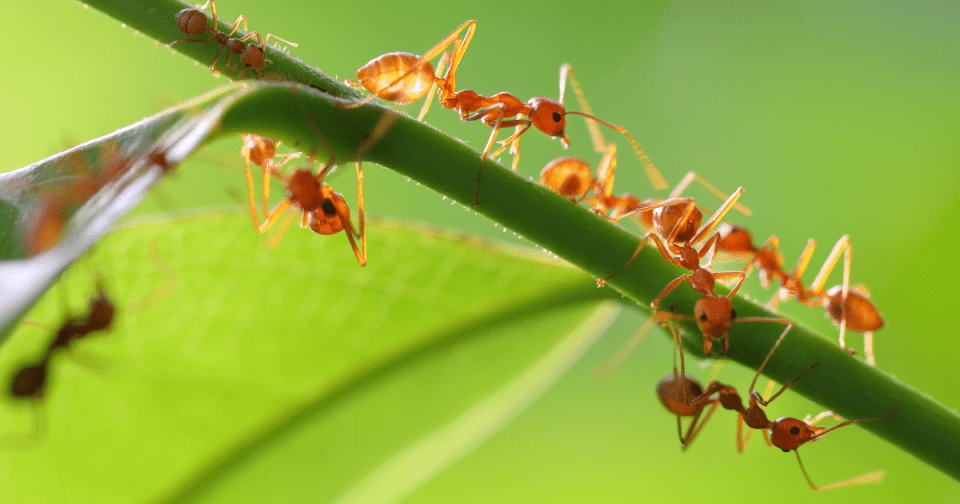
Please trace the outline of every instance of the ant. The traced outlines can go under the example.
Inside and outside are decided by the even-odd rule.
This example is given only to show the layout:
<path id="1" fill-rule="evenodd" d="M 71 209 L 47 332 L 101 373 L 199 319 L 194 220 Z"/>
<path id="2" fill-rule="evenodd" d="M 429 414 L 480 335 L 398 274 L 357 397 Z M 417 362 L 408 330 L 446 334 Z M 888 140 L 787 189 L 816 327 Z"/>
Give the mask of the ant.
<path id="1" fill-rule="evenodd" d="M 171 47 L 179 43 L 215 41 L 219 45 L 217 52 L 209 69 L 214 75 L 223 72 L 215 68 L 224 47 L 228 48 L 228 56 L 225 66 L 226 70 L 240 69 L 229 65 L 234 54 L 240 55 L 241 64 L 258 72 L 264 67 L 265 58 L 263 56 L 264 41 L 268 42 L 271 37 L 294 47 L 298 45 L 268 33 L 266 39 L 262 39 L 257 32 L 251 32 L 241 38 L 231 38 L 242 22 L 245 31 L 249 31 L 245 16 L 239 15 L 228 34 L 219 30 L 215 2 L 214 0 L 207 0 L 207 2 L 198 8 L 189 8 L 179 11 L 175 20 L 178 30 L 190 36 L 196 36 L 205 33 L 210 33 L 213 37 L 198 39 L 183 39 L 172 42 L 166 46 Z M 207 15 L 203 12 L 209 4 L 212 11 L 212 26 L 207 24 Z M 253 38 L 257 39 L 258 45 L 245 46 L 243 43 Z"/>
<path id="2" fill-rule="evenodd" d="M 854 484 L 879 481 L 883 475 L 881 471 L 820 487 L 814 484 L 801 461 L 798 450 L 805 443 L 819 440 L 831 431 L 856 423 L 881 420 L 891 417 L 900 402 L 898 400 L 888 413 L 878 417 L 848 420 L 829 428 L 815 427 L 819 421 L 829 416 L 838 417 L 831 411 L 824 412 L 811 419 L 802 420 L 789 417 L 782 417 L 772 421 L 768 419 L 764 409 L 802 376 L 818 367 L 820 363 L 814 363 L 794 378 L 785 382 L 781 389 L 765 400 L 754 389 L 761 373 L 785 337 L 785 332 L 777 340 L 759 367 L 748 390 L 749 406 L 745 407 L 742 399 L 735 388 L 713 380 L 703 393 L 689 401 L 682 398 L 686 391 L 704 389 L 701 385 L 685 374 L 680 387 L 676 387 L 675 378 L 679 376 L 674 362 L 673 384 L 661 390 L 658 386 L 658 394 L 666 407 L 678 416 L 678 430 L 681 416 L 696 416 L 708 405 L 712 405 L 708 415 L 694 430 L 693 424 L 685 437 L 680 437 L 685 449 L 699 432 L 718 404 L 725 409 L 738 412 L 737 446 L 741 452 L 745 449 L 750 437 L 742 438 L 742 427 L 745 422 L 750 429 L 762 429 L 765 439 L 769 430 L 769 443 L 785 452 L 794 451 L 804 476 L 811 488 L 817 491 L 831 489 Z M 675 340 L 679 337 L 671 325 Z M 681 350 L 681 370 L 683 366 L 683 354 Z M 667 398 L 662 397 L 663 392 L 668 394 Z M 695 381 L 691 385 L 688 380 Z"/>
<path id="3" fill-rule="evenodd" d="M 479 205 L 479 183 L 483 165 L 501 128 L 516 127 L 516 133 L 499 142 L 502 146 L 491 155 L 495 158 L 509 148 L 514 157 L 512 170 L 517 171 L 519 159 L 519 138 L 533 126 L 549 136 L 560 138 L 565 149 L 570 145 L 565 132 L 565 115 L 570 114 L 580 115 L 601 123 L 625 135 L 643 163 L 656 189 L 666 188 L 666 183 L 653 164 L 626 129 L 599 119 L 587 111 L 567 111 L 563 105 L 567 78 L 572 80 L 579 96 L 583 93 L 569 64 L 562 65 L 560 71 L 560 92 L 559 101 L 544 97 L 534 97 L 525 103 L 509 92 L 503 92 L 487 97 L 468 89 L 456 91 L 455 73 L 476 28 L 476 21 L 471 20 L 464 23 L 420 57 L 407 53 L 388 53 L 372 60 L 357 72 L 363 86 L 375 94 L 356 102 L 340 106 L 347 108 L 359 107 L 378 96 L 387 100 L 405 103 L 429 96 L 418 118 L 425 116 L 434 87 L 438 88 L 438 98 L 445 108 L 456 109 L 464 121 L 479 120 L 493 129 L 481 157 L 481 163 L 477 178 L 474 206 Z M 436 74 L 428 60 L 442 54 Z M 443 77 L 438 77 L 448 59 L 451 65 Z M 452 56 L 446 50 L 452 44 L 457 44 Z M 460 40 L 459 33 L 465 28 L 467 33 Z"/>
<path id="4" fill-rule="evenodd" d="M 35 420 L 31 438 L 35 439 L 41 434 L 42 424 L 40 412 L 36 407 L 45 394 L 50 362 L 53 355 L 58 351 L 68 349 L 73 342 L 95 333 L 108 330 L 113 323 L 116 313 L 116 307 L 105 291 L 102 280 L 97 281 L 97 295 L 91 299 L 87 316 L 69 316 L 58 330 L 42 356 L 36 363 L 23 366 L 12 377 L 9 388 L 10 395 L 16 399 L 31 399 L 35 407 Z"/>
<path id="5" fill-rule="evenodd" d="M 287 189 L 287 197 L 266 214 L 263 224 L 257 226 L 257 231 L 262 234 L 275 224 L 290 205 L 295 205 L 302 210 L 301 227 L 308 227 L 317 234 L 330 235 L 344 231 L 361 266 L 365 266 L 367 258 L 363 188 L 363 174 L 361 160 L 363 154 L 382 138 L 399 116 L 390 112 L 385 113 L 360 147 L 355 164 L 357 176 L 357 185 L 359 216 L 359 231 L 354 228 L 350 219 L 350 210 L 343 196 L 324 183 L 324 177 L 334 169 L 332 149 L 297 97 L 297 102 L 303 115 L 317 138 L 324 144 L 324 150 L 330 154 L 329 160 L 322 164 L 314 176 L 309 166 L 313 161 L 313 156 L 308 156 L 308 164 L 286 176 L 271 169 L 268 175 L 274 176 L 281 180 Z M 269 193 L 269 176 L 264 180 L 263 205 L 267 204 L 266 197 Z M 255 214 L 253 201 L 251 199 L 251 211 Z M 356 239 L 362 241 L 359 248 Z M 250 189 L 252 196 L 252 183 Z"/>
<path id="6" fill-rule="evenodd" d="M 308 157 L 308 164 L 286 176 L 276 171 L 270 171 L 269 175 L 277 177 L 286 186 L 288 197 L 266 213 L 264 222 L 257 226 L 258 233 L 264 233 L 277 222 L 290 205 L 295 205 L 302 210 L 301 227 L 308 227 L 317 234 L 330 235 L 345 231 L 352 248 L 361 266 L 365 266 L 367 257 L 362 186 L 363 175 L 360 161 L 355 162 L 358 182 L 359 231 L 355 230 L 350 220 L 350 210 L 343 196 L 324 183 L 324 178 L 334 167 L 331 160 L 322 164 L 314 176 L 310 168 L 312 157 Z M 264 186 L 268 188 L 270 179 L 266 176 Z M 361 239 L 361 248 L 357 246 L 355 239 Z M 250 209 L 255 212 L 252 200 Z M 262 201 L 267 204 L 266 196 Z M 269 189 L 264 192 L 265 197 Z"/>
<path id="7" fill-rule="evenodd" d="M 875 358 L 872 346 L 872 332 L 883 327 L 883 321 L 877 309 L 869 299 L 869 294 L 864 287 L 858 286 L 851 289 L 849 285 L 850 256 L 851 248 L 849 237 L 845 235 L 838 240 L 810 288 L 803 287 L 802 276 L 811 258 L 816 244 L 815 240 L 809 240 L 801 254 L 793 272 L 789 274 L 782 269 L 783 259 L 779 252 L 779 239 L 774 235 L 759 248 L 754 245 L 749 231 L 739 226 L 722 225 L 718 231 L 721 237 L 717 244 L 718 250 L 736 255 L 751 255 L 751 261 L 742 269 L 746 274 L 755 264 L 758 268 L 761 284 L 765 289 L 775 279 L 780 285 L 777 293 L 767 305 L 773 309 L 782 301 L 795 297 L 799 303 L 809 306 L 822 305 L 831 321 L 840 328 L 839 342 L 841 347 L 852 354 L 852 350 L 846 349 L 844 336 L 847 329 L 857 332 L 863 332 L 867 364 L 875 365 Z M 844 282 L 824 292 L 823 287 L 829 274 L 838 261 L 841 252 L 844 252 Z"/>
<path id="8" fill-rule="evenodd" d="M 802 253 L 797 265 L 787 284 L 781 287 L 769 304 L 772 309 L 781 301 L 795 296 L 800 303 L 810 306 L 822 305 L 828 318 L 840 328 L 839 339 L 840 347 L 852 355 L 854 350 L 845 348 L 845 330 L 863 332 L 866 362 L 875 367 L 875 356 L 873 350 L 873 331 L 880 329 L 884 324 L 878 310 L 869 298 L 869 293 L 864 286 L 850 287 L 851 247 L 849 236 L 844 235 L 836 243 L 810 287 L 804 290 L 801 279 L 815 247 L 815 241 L 810 240 Z M 828 276 L 839 260 L 842 251 L 844 258 L 843 283 L 823 291 Z"/>
<path id="9" fill-rule="evenodd" d="M 263 214 L 268 215 L 269 179 L 273 170 L 282 166 L 291 160 L 299 157 L 301 153 L 290 153 L 282 156 L 278 162 L 274 162 L 277 147 L 281 143 L 269 138 L 252 134 L 242 134 L 241 154 L 245 161 L 245 173 L 247 181 L 251 215 L 255 227 L 259 227 L 259 220 L 256 210 L 253 180 L 250 166 L 251 162 L 262 168 L 263 185 L 262 189 L 263 199 Z"/>

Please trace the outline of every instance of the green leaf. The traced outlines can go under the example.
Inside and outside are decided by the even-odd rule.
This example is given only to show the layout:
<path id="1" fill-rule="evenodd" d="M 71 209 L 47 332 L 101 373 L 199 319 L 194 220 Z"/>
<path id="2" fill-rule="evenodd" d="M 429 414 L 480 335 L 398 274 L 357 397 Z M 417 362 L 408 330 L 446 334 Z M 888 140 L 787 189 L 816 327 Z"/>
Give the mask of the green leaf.
<path id="1" fill-rule="evenodd" d="M 47 429 L 34 445 L 0 451 L 0 472 L 5 500 L 66 501 L 77 495 L 97 495 L 108 501 L 154 501 L 163 496 L 175 500 L 265 500 L 312 496 L 309 500 L 330 500 L 349 492 L 379 491 L 398 498 L 470 450 L 548 388 L 598 336 L 616 310 L 596 304 L 611 296 L 578 271 L 543 257 L 445 231 L 399 222 L 374 220 L 378 233 L 369 239 L 369 249 L 379 260 L 359 269 L 346 239 L 290 231 L 276 250 L 267 251 L 242 214 L 230 213 L 151 222 L 116 232 L 101 243 L 92 258 L 120 310 L 114 330 L 77 343 L 71 352 L 52 361 L 50 389 L 42 404 Z M 30 313 L 28 319 L 55 325 L 64 317 L 60 289 L 69 290 L 71 312 L 79 311 L 92 288 L 89 275 L 74 273 Z M 9 343 L 2 358 L 3 369 L 32 360 L 49 336 L 45 330 L 23 327 Z M 25 433 L 31 424 L 30 408 L 5 397 L 0 424 Z M 399 470 L 395 458 L 413 456 L 425 464 L 422 471 Z M 159 250 L 160 263 L 151 259 L 151 243 Z M 125 483 L 102 488 L 103 478 Z M 249 477 L 262 482 L 251 495 Z M 48 485 L 52 471 L 57 471 L 57 485 Z M 175 281 L 173 293 L 163 286 Z"/>

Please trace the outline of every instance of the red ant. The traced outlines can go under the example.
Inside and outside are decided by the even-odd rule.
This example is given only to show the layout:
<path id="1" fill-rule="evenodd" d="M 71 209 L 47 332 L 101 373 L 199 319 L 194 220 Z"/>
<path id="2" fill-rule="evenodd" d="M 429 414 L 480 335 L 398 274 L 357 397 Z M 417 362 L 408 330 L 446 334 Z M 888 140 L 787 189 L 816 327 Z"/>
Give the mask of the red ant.
<path id="1" fill-rule="evenodd" d="M 883 327 L 883 321 L 877 309 L 869 299 L 869 293 L 862 287 L 849 288 L 850 255 L 851 249 L 849 237 L 845 235 L 838 240 L 810 288 L 804 288 L 802 278 L 816 245 L 815 240 L 809 240 L 801 255 L 793 272 L 788 274 L 782 269 L 783 259 L 778 250 L 779 242 L 776 236 L 770 238 L 759 248 L 754 245 L 749 231 L 741 227 L 728 225 L 717 232 L 722 236 L 717 245 L 717 250 L 739 255 L 752 255 L 750 262 L 742 269 L 746 274 L 755 264 L 759 271 L 761 283 L 765 289 L 775 279 L 779 284 L 778 292 L 767 305 L 774 309 L 781 301 L 795 298 L 802 304 L 809 306 L 822 305 L 831 321 L 840 328 L 839 340 L 841 348 L 846 349 L 844 336 L 847 329 L 863 333 L 867 364 L 876 365 L 872 344 L 872 332 Z M 841 252 L 845 253 L 843 283 L 824 292 L 823 287 L 829 274 L 838 261 Z"/>
<path id="2" fill-rule="evenodd" d="M 269 33 L 264 41 L 257 32 L 251 32 L 241 38 L 231 38 L 242 22 L 244 31 L 248 31 L 247 19 L 242 14 L 236 20 L 229 33 L 225 33 L 219 30 L 215 2 L 214 0 L 208 0 L 202 7 L 184 9 L 178 12 L 175 22 L 179 30 L 190 36 L 196 36 L 206 32 L 212 34 L 212 37 L 200 39 L 185 39 L 174 41 L 166 46 L 171 47 L 179 43 L 215 41 L 219 46 L 210 68 L 211 72 L 218 74 L 223 72 L 215 69 L 223 48 L 228 47 L 228 57 L 224 68 L 231 71 L 240 67 L 231 67 L 230 62 L 234 54 L 238 54 L 243 65 L 258 71 L 263 68 L 266 60 L 263 56 L 264 43 L 272 37 L 296 48 L 297 44 L 289 42 Z M 209 4 L 212 11 L 212 26 L 207 24 L 207 15 L 203 12 Z M 245 46 L 244 42 L 253 38 L 257 39 L 258 45 Z"/>
<path id="3" fill-rule="evenodd" d="M 343 196 L 324 183 L 323 179 L 334 166 L 330 162 L 322 164 L 315 176 L 309 167 L 312 159 L 308 158 L 308 165 L 285 176 L 275 170 L 268 173 L 276 177 L 286 186 L 288 197 L 266 214 L 264 223 L 257 227 L 258 233 L 264 233 L 277 222 L 290 205 L 295 205 L 302 210 L 301 227 L 308 227 L 317 234 L 330 235 L 345 231 L 349 241 L 361 266 L 365 266 L 367 258 L 362 183 L 363 177 L 360 161 L 355 162 L 358 182 L 359 231 L 355 230 L 350 220 L 350 210 Z M 357 237 L 362 241 L 359 249 L 356 243 Z M 265 180 L 265 187 L 269 186 L 269 176 Z M 253 201 L 250 210 L 255 213 Z"/>
<path id="4" fill-rule="evenodd" d="M 815 247 L 815 242 L 810 240 L 802 253 L 794 272 L 786 285 L 781 287 L 768 306 L 775 307 L 780 301 L 795 297 L 802 303 L 811 306 L 822 305 L 829 319 L 840 328 L 839 339 L 840 347 L 853 354 L 852 350 L 846 348 L 844 338 L 846 330 L 864 333 L 864 343 L 866 360 L 869 365 L 875 366 L 875 359 L 873 348 L 873 332 L 883 327 L 883 320 L 875 306 L 869 299 L 869 292 L 862 286 L 850 287 L 851 248 L 849 236 L 845 235 L 838 240 L 828 256 L 811 286 L 805 290 L 802 286 L 801 279 Z M 823 291 L 827 278 L 839 259 L 841 251 L 844 255 L 843 283 Z"/>
<path id="5" fill-rule="evenodd" d="M 385 113 L 358 150 L 358 154 L 356 163 L 359 221 L 359 231 L 355 230 L 350 219 L 350 210 L 343 196 L 324 183 L 324 178 L 334 167 L 332 149 L 327 142 L 298 99 L 301 111 L 314 133 L 325 145 L 326 152 L 330 153 L 329 161 L 321 165 L 315 176 L 309 167 L 313 157 L 308 157 L 308 165 L 285 176 L 271 169 L 268 174 L 277 177 L 286 185 L 288 197 L 264 215 L 266 220 L 256 230 L 262 234 L 275 224 L 290 205 L 295 205 L 302 210 L 301 227 L 308 227 L 317 234 L 330 235 L 345 231 L 352 248 L 361 266 L 365 266 L 367 257 L 363 189 L 363 175 L 361 161 L 363 154 L 382 138 L 398 117 L 395 113 Z M 265 178 L 262 204 L 267 205 L 266 197 L 269 192 L 269 177 Z M 255 215 L 254 203 L 251 198 L 251 212 Z M 248 178 L 250 189 L 252 196 L 252 181 Z M 359 248 L 356 239 L 362 241 Z"/>
<path id="6" fill-rule="evenodd" d="M 678 417 L 678 430 L 681 416 L 694 416 L 694 421 L 686 436 L 680 436 L 685 449 L 690 444 L 718 405 L 726 409 L 738 412 L 737 446 L 739 451 L 744 451 L 750 436 L 743 438 L 742 427 L 745 422 L 750 429 L 762 429 L 765 439 L 769 430 L 768 443 L 786 452 L 794 451 L 805 478 L 812 489 L 819 491 L 855 484 L 879 481 L 883 475 L 881 471 L 820 487 L 813 483 L 801 461 L 798 450 L 803 444 L 821 439 L 829 432 L 851 424 L 889 418 L 897 407 L 898 401 L 887 414 L 878 417 L 848 420 L 829 428 L 815 427 L 816 423 L 828 416 L 838 417 L 830 411 L 819 414 L 811 420 L 804 420 L 788 417 L 782 417 L 770 422 L 763 408 L 771 403 L 804 374 L 818 367 L 819 363 L 815 363 L 784 384 L 779 391 L 766 400 L 754 389 L 761 373 L 787 333 L 783 333 L 777 340 L 758 369 L 748 390 L 749 406 L 745 407 L 741 397 L 734 388 L 712 380 L 705 391 L 691 400 L 682 397 L 689 391 L 703 390 L 703 386 L 685 374 L 680 386 L 675 385 L 678 375 L 675 363 L 673 376 L 664 379 L 670 386 L 658 387 L 658 394 L 663 404 Z M 696 417 L 710 404 L 711 408 L 705 420 L 696 425 Z M 679 337 L 671 324 L 675 340 Z M 681 350 L 681 370 L 683 366 L 683 354 Z"/>
<path id="7" fill-rule="evenodd" d="M 374 59 L 358 71 L 358 76 L 365 87 L 375 94 L 354 103 L 343 105 L 344 109 L 358 107 L 378 96 L 388 100 L 404 103 L 432 94 L 434 87 L 439 88 L 438 97 L 443 107 L 457 110 L 463 121 L 479 120 L 494 129 L 481 156 L 481 166 L 478 172 L 474 206 L 479 205 L 479 182 L 484 162 L 501 128 L 517 127 L 516 132 L 506 139 L 499 142 L 502 146 L 491 155 L 496 157 L 509 148 L 514 157 L 512 169 L 517 170 L 519 158 L 519 139 L 532 126 L 552 137 L 559 137 L 565 148 L 570 144 L 565 132 L 565 115 L 570 114 L 580 115 L 607 126 L 625 135 L 644 164 L 656 189 L 666 188 L 666 183 L 649 159 L 626 129 L 602 120 L 586 111 L 567 111 L 563 106 L 567 77 L 571 78 L 580 93 L 578 83 L 570 65 L 562 65 L 560 71 L 560 96 L 558 101 L 545 97 L 534 97 L 525 103 L 509 92 L 503 92 L 487 97 L 470 90 L 457 91 L 455 80 L 456 70 L 475 31 L 476 21 L 466 22 L 420 57 L 407 53 L 390 53 Z M 436 74 L 428 61 L 443 52 Z M 450 66 L 443 78 L 439 77 L 446 60 L 450 60 Z M 444 51 L 455 42 L 457 46 L 452 56 Z M 457 35 L 466 27 L 467 31 L 462 40 Z M 423 117 L 429 105 L 425 104 L 419 118 Z M 425 92 L 428 81 L 431 85 Z"/>

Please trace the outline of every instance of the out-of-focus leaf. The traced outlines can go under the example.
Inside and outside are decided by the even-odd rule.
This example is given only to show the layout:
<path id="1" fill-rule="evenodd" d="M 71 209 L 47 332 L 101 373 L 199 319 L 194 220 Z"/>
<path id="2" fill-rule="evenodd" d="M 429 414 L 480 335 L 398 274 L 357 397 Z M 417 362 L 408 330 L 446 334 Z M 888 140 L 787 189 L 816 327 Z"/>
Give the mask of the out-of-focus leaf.
<path id="1" fill-rule="evenodd" d="M 10 501 L 153 501 L 159 498 L 219 497 L 227 502 L 237 498 L 333 500 L 371 476 L 379 477 L 398 454 L 422 453 L 429 470 L 389 481 L 399 488 L 415 488 L 418 481 L 473 447 L 537 396 L 596 338 L 597 331 L 615 310 L 596 306 L 612 292 L 597 289 L 583 273 L 531 252 L 517 252 L 466 236 L 391 221 L 368 221 L 370 263 L 360 269 L 344 236 L 320 237 L 306 230 L 290 229 L 275 251 L 267 251 L 245 215 L 229 214 L 146 223 L 111 235 L 96 249 L 92 260 L 120 308 L 114 331 L 78 343 L 70 354 L 53 359 L 49 391 L 43 403 L 47 430 L 32 447 L 0 451 L 0 487 Z M 36 327 L 21 327 L 0 353 L 0 366 L 9 373 L 37 356 L 49 336 Z M 31 408 L 6 397 L 0 405 L 0 422 L 7 436 L 30 430 Z M 72 311 L 79 311 L 93 289 L 91 274 L 82 267 L 66 277 Z M 27 316 L 31 320 L 57 326 L 65 315 L 58 287 Z M 177 288 L 156 300 L 156 290 L 173 281 Z M 150 242 L 155 242 L 161 261 L 152 259 Z"/>

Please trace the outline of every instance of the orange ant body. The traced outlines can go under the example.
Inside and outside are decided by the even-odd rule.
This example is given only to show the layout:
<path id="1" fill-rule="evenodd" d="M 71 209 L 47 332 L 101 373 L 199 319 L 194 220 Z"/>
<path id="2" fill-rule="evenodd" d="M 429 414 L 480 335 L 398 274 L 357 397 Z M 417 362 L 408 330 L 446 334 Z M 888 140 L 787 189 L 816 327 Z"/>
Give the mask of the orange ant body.
<path id="1" fill-rule="evenodd" d="M 479 203 L 479 181 L 484 163 L 501 128 L 516 127 L 516 133 L 499 142 L 502 146 L 491 155 L 496 157 L 509 148 L 514 157 L 512 169 L 517 170 L 519 159 L 519 138 L 533 126 L 550 137 L 559 137 L 565 148 L 570 144 L 565 132 L 566 114 L 580 115 L 605 125 L 625 135 L 643 163 L 656 189 L 666 188 L 666 183 L 649 159 L 626 129 L 602 120 L 587 111 L 567 111 L 563 105 L 568 75 L 573 82 L 579 95 L 583 95 L 569 64 L 561 65 L 559 101 L 544 97 L 535 97 L 525 102 L 508 92 L 502 92 L 488 97 L 468 89 L 457 91 L 455 78 L 456 71 L 476 28 L 476 21 L 471 20 L 464 23 L 420 57 L 409 53 L 388 53 L 372 60 L 357 71 L 361 84 L 374 94 L 354 103 L 343 105 L 345 109 L 358 107 L 377 97 L 400 103 L 406 103 L 427 96 L 427 101 L 418 118 L 422 119 L 428 108 L 433 89 L 437 87 L 439 101 L 446 108 L 457 110 L 463 121 L 480 121 L 493 129 L 481 157 L 480 171 L 478 172 L 474 206 Z M 442 54 L 435 73 L 428 60 Z M 447 60 L 450 65 L 443 77 L 439 76 Z M 452 44 L 457 45 L 452 55 L 445 50 Z M 461 40 L 458 34 L 465 29 L 466 33 Z"/>
<path id="2" fill-rule="evenodd" d="M 780 301 L 795 297 L 800 302 L 809 306 L 821 305 L 832 322 L 839 327 L 839 343 L 842 348 L 853 354 L 845 345 L 845 331 L 849 330 L 864 333 L 865 358 L 869 365 L 875 365 L 872 335 L 874 331 L 883 327 L 884 323 L 874 304 L 870 301 L 868 292 L 865 287 L 860 286 L 850 287 L 851 248 L 849 236 L 845 235 L 838 240 L 828 256 L 811 286 L 805 290 L 802 286 L 801 279 L 815 247 L 815 242 L 810 240 L 802 253 L 797 265 L 786 286 L 782 286 L 769 305 L 774 308 Z M 828 276 L 838 261 L 842 252 L 844 256 L 843 283 L 823 291 Z"/>
<path id="3" fill-rule="evenodd" d="M 283 182 L 287 190 L 287 197 L 270 211 L 265 213 L 265 219 L 262 225 L 256 226 L 258 233 L 263 233 L 273 226 L 291 205 L 295 205 L 302 210 L 301 227 L 308 227 L 317 234 L 330 235 L 344 231 L 361 266 L 365 266 L 367 258 L 363 187 L 363 174 L 361 160 L 364 153 L 383 137 L 398 116 L 390 112 L 384 114 L 359 148 L 355 165 L 357 176 L 357 185 L 359 216 L 359 231 L 354 228 L 350 219 L 350 210 L 343 196 L 324 183 L 324 178 L 334 167 L 332 149 L 297 98 L 305 119 L 318 139 L 325 144 L 325 149 L 330 155 L 330 160 L 322 165 L 314 176 L 309 167 L 312 158 L 308 156 L 308 165 L 285 176 L 274 170 L 275 165 L 265 174 L 275 176 Z M 256 157 L 271 154 L 269 143 L 262 143 L 247 151 Z M 248 173 L 251 213 L 257 221 L 251 180 Z M 269 175 L 264 180 L 263 204 L 266 208 L 269 191 Z M 362 244 L 358 247 L 356 242 L 358 238 Z"/>
<path id="4" fill-rule="evenodd" d="M 815 485 L 805 470 L 797 450 L 806 443 L 818 440 L 833 430 L 855 423 L 886 419 L 892 415 L 898 403 L 885 415 L 872 418 L 848 420 L 829 428 L 816 427 L 816 423 L 828 416 L 836 416 L 830 411 L 824 412 L 810 420 L 782 417 L 773 421 L 769 420 L 763 408 L 771 403 L 804 374 L 818 367 L 819 363 L 815 363 L 784 384 L 778 392 L 766 399 L 754 390 L 760 375 L 774 353 L 785 337 L 785 332 L 777 340 L 758 369 L 750 385 L 748 406 L 744 406 L 743 401 L 736 389 L 713 380 L 700 395 L 688 400 L 687 392 L 705 389 L 696 380 L 686 375 L 681 379 L 674 362 L 674 374 L 660 381 L 657 390 L 661 401 L 666 408 L 677 415 L 679 430 L 681 416 L 694 416 L 694 421 L 686 435 L 680 437 L 684 449 L 692 442 L 718 405 L 726 409 L 738 412 L 737 445 L 739 451 L 744 451 L 750 437 L 743 438 L 742 427 L 745 422 L 751 429 L 762 429 L 765 439 L 769 431 L 768 443 L 786 452 L 794 451 L 805 478 L 812 489 L 819 491 L 855 484 L 879 481 L 883 475 L 881 471 L 820 487 Z M 712 406 L 706 417 L 698 424 L 696 420 L 707 405 Z M 679 337 L 671 326 L 675 340 Z M 681 370 L 683 367 L 683 354 L 681 350 Z"/>
<path id="5" fill-rule="evenodd" d="M 365 104 L 376 97 L 402 104 L 409 103 L 427 96 L 417 120 L 422 120 L 429 108 L 434 90 L 439 89 L 442 103 L 449 92 L 456 90 L 456 71 L 476 29 L 476 20 L 469 20 L 462 24 L 422 56 L 404 52 L 388 53 L 373 59 L 357 71 L 359 82 L 348 80 L 346 82 L 356 87 L 364 87 L 373 94 L 355 103 L 344 105 L 344 108 L 354 108 Z M 435 71 L 430 61 L 437 56 L 441 56 Z M 452 43 L 455 47 L 452 53 L 446 50 Z M 447 64 L 450 65 L 443 77 L 440 76 Z M 462 39 L 458 36 L 465 28 L 467 31 Z"/>
<path id="6" fill-rule="evenodd" d="M 334 166 L 324 163 L 314 175 L 308 166 L 294 171 L 290 175 L 285 176 L 276 171 L 270 171 L 268 175 L 275 176 L 283 182 L 287 189 L 288 197 L 266 214 L 264 223 L 256 227 L 257 231 L 262 234 L 275 224 L 290 205 L 295 205 L 302 210 L 301 227 L 308 227 L 317 234 L 330 235 L 345 231 L 352 248 L 361 266 L 365 266 L 367 258 L 362 183 L 363 178 L 361 164 L 357 160 L 356 165 L 358 184 L 359 231 L 355 230 L 350 220 L 350 210 L 343 196 L 324 183 L 323 179 Z M 256 219 L 253 199 L 250 201 L 251 211 Z M 361 239 L 361 247 L 357 247 L 356 239 Z M 265 180 L 265 187 L 269 186 L 269 176 Z M 263 194 L 268 194 L 268 188 Z"/>
<path id="7" fill-rule="evenodd" d="M 258 74 L 268 60 L 263 57 L 263 48 L 270 38 L 274 38 L 294 47 L 298 45 L 270 34 L 263 40 L 257 32 L 251 32 L 241 38 L 231 38 L 242 22 L 244 31 L 248 31 L 247 21 L 244 15 L 239 16 L 228 33 L 219 31 L 215 1 L 208 0 L 202 7 L 184 9 L 178 12 L 175 22 L 179 30 L 190 36 L 196 36 L 205 33 L 210 33 L 213 37 L 198 39 L 184 39 L 171 42 L 168 47 L 181 43 L 215 41 L 219 46 L 209 69 L 215 74 L 223 72 L 215 68 L 224 47 L 228 48 L 228 56 L 225 65 L 225 70 L 239 70 L 237 66 L 231 67 L 230 63 L 234 54 L 240 55 L 240 61 L 245 67 L 254 69 Z M 203 12 L 209 4 L 212 14 L 212 25 L 207 25 L 207 15 Z M 245 46 L 244 42 L 256 37 L 258 43 Z"/>
<path id="8" fill-rule="evenodd" d="M 767 305 L 774 309 L 781 301 L 795 298 L 799 303 L 809 306 L 821 305 L 832 322 L 840 328 L 839 340 L 841 348 L 846 349 L 844 336 L 847 329 L 863 333 L 867 364 L 875 365 L 875 358 L 872 346 L 872 332 L 883 327 L 883 320 L 865 289 L 861 287 L 849 288 L 850 255 L 851 247 L 849 237 L 845 235 L 840 238 L 824 263 L 812 285 L 807 289 L 801 280 L 815 248 L 815 241 L 810 240 L 802 252 L 793 273 L 788 273 L 782 269 L 783 259 L 779 252 L 779 242 L 776 236 L 771 237 L 759 248 L 754 245 L 749 231 L 739 226 L 722 225 L 718 233 L 722 236 L 717 243 L 717 250 L 737 255 L 751 255 L 750 262 L 742 269 L 746 273 L 756 264 L 762 285 L 766 289 L 774 280 L 779 283 L 778 292 Z M 844 253 L 844 268 L 843 283 L 824 291 L 823 287 L 829 274 L 839 259 L 841 251 Z"/>

